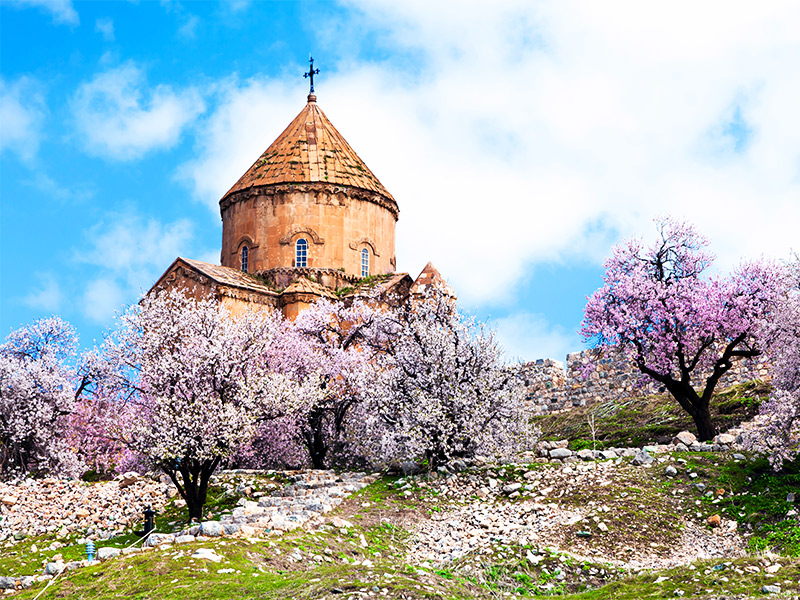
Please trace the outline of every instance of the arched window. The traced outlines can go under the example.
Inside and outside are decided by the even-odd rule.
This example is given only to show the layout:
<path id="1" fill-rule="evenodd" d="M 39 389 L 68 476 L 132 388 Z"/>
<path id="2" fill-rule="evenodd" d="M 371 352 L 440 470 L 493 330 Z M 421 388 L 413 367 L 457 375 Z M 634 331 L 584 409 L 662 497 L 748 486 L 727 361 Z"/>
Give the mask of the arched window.
<path id="1" fill-rule="evenodd" d="M 369 276 L 369 252 L 367 248 L 363 248 L 361 252 L 361 274 L 362 278 Z"/>
<path id="2" fill-rule="evenodd" d="M 248 245 L 243 245 L 241 249 L 241 271 L 248 273 L 249 250 Z"/>
<path id="3" fill-rule="evenodd" d="M 308 245 L 307 240 L 303 238 L 299 238 L 296 242 L 296 252 L 295 267 L 307 267 Z"/>

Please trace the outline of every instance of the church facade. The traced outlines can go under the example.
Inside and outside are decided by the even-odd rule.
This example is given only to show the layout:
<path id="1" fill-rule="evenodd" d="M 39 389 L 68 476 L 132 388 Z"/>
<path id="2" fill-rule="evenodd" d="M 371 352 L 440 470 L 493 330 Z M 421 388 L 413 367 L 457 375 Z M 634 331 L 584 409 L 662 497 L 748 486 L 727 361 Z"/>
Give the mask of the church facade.
<path id="1" fill-rule="evenodd" d="M 258 306 L 273 306 L 290 319 L 319 298 L 344 299 L 376 287 L 386 301 L 401 301 L 436 281 L 446 284 L 430 262 L 414 281 L 407 273 L 396 273 L 395 226 L 400 215 L 397 202 L 336 129 L 319 107 L 312 89 L 306 105 L 291 123 L 219 201 L 222 224 L 222 247 L 219 265 L 178 257 L 150 291 L 178 286 L 196 295 L 213 295 L 235 315 Z"/>

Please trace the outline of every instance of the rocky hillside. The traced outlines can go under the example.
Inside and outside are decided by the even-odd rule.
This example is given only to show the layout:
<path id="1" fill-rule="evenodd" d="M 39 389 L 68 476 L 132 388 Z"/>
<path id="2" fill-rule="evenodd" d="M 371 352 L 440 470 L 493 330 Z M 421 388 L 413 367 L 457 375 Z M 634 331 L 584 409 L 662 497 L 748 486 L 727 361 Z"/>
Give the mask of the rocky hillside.
<path id="1" fill-rule="evenodd" d="M 395 476 L 323 472 L 228 472 L 216 477 L 205 522 L 188 527 L 181 521 L 183 507 L 166 481 L 131 475 L 103 483 L 45 480 L 1 487 L 0 587 L 19 598 L 409 598 L 488 598 L 557 595 L 576 598 L 729 598 L 796 597 L 800 590 L 800 527 L 793 499 L 800 477 L 793 468 L 782 474 L 771 473 L 764 459 L 740 453 L 734 432 L 701 445 L 687 432 L 645 447 L 570 448 L 570 441 L 545 442 L 510 464 L 456 461 L 434 473 Z M 130 531 L 141 526 L 135 514 L 147 502 L 158 510 L 158 533 L 143 541 Z M 86 536 L 97 542 L 99 561 L 85 562 Z"/>

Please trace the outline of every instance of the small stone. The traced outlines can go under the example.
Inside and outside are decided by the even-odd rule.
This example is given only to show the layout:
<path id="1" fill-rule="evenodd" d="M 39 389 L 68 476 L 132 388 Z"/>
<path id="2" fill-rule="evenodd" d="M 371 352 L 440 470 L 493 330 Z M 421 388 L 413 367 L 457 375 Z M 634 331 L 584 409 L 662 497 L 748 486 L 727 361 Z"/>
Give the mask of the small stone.
<path id="1" fill-rule="evenodd" d="M 781 565 L 776 563 L 765 568 L 765 572 L 772 574 L 773 574 L 780 570 L 781 566 Z"/>
<path id="2" fill-rule="evenodd" d="M 122 551 L 118 548 L 108 547 L 102 547 L 97 550 L 97 559 L 101 561 L 116 557 L 120 555 Z"/>
<path id="3" fill-rule="evenodd" d="M 577 452 L 577 456 L 581 459 L 585 461 L 589 461 L 594 460 L 594 451 L 589 449 L 584 449 Z"/>
<path id="4" fill-rule="evenodd" d="M 577 537 L 584 538 L 588 538 L 592 537 L 592 533 L 589 531 L 578 531 L 576 534 Z"/>
<path id="5" fill-rule="evenodd" d="M 730 445 L 734 443 L 735 437 L 731 435 L 727 434 L 719 434 L 715 439 L 715 443 L 722 445 Z"/>
<path id="6" fill-rule="evenodd" d="M 222 561 L 223 557 L 217 554 L 213 549 L 207 548 L 200 548 L 191 555 L 191 558 L 209 560 L 217 563 Z"/>
<path id="7" fill-rule="evenodd" d="M 7 495 L 3 497 L 0 501 L 3 505 L 8 506 L 12 506 L 16 504 L 18 500 L 15 496 L 9 495 Z"/>
<path id="8" fill-rule="evenodd" d="M 695 435 L 688 431 L 682 431 L 676 435 L 673 439 L 673 444 L 682 444 L 686 446 L 690 446 L 698 440 Z"/>
<path id="9" fill-rule="evenodd" d="M 764 585 L 762 588 L 762 593 L 767 594 L 779 593 L 781 592 L 781 588 L 779 586 L 775 585 Z"/>
<path id="10" fill-rule="evenodd" d="M 517 492 L 522 487 L 522 483 L 510 483 L 512 484 L 505 485 L 503 488 L 503 492 L 508 495 L 512 494 L 513 492 Z"/>
<path id="11" fill-rule="evenodd" d="M 688 452 L 689 450 L 688 446 L 680 442 L 675 444 L 675 451 L 678 452 Z"/>
<path id="12" fill-rule="evenodd" d="M 669 477 L 673 477 L 677 475 L 677 469 L 673 466 L 667 466 L 665 470 L 665 475 Z"/>
<path id="13" fill-rule="evenodd" d="M 601 450 L 600 453 L 601 458 L 605 460 L 616 459 L 618 456 L 616 452 L 612 450 Z"/>
<path id="14" fill-rule="evenodd" d="M 177 544 L 190 543 L 195 541 L 195 536 L 186 534 L 188 535 L 180 535 L 175 538 L 175 543 Z"/>
<path id="15" fill-rule="evenodd" d="M 795 494 L 791 492 L 787 494 L 786 501 L 790 503 L 794 503 L 795 501 Z"/>
<path id="16" fill-rule="evenodd" d="M 608 527 L 604 522 L 600 522 L 599 524 L 598 522 L 598 527 L 601 531 L 606 532 L 608 531 Z"/>
<path id="17" fill-rule="evenodd" d="M 710 516 L 707 518 L 707 524 L 711 526 L 712 527 L 719 527 L 721 524 L 721 518 L 719 514 L 715 514 Z"/>
<path id="18" fill-rule="evenodd" d="M 216 572 L 219 574 L 226 574 L 233 573 L 235 570 L 232 568 L 221 568 L 223 569 L 218 569 Z"/>
<path id="19" fill-rule="evenodd" d="M 640 451 L 634 457 L 631 464 L 638 466 L 644 466 L 652 464 L 655 460 L 651 455 L 646 452 Z"/>
<path id="20" fill-rule="evenodd" d="M 746 460 L 746 459 L 745 455 L 738 453 L 734 453 L 733 455 L 733 459 L 741 461 L 742 460 Z"/>

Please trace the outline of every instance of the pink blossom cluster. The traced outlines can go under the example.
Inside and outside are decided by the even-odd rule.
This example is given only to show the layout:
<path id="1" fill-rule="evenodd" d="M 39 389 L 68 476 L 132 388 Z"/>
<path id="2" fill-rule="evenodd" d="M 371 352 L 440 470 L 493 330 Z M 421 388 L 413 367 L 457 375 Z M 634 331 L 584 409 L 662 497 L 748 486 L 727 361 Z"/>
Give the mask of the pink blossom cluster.
<path id="1" fill-rule="evenodd" d="M 757 451 L 768 450 L 770 463 L 776 470 L 781 468 L 784 462 L 794 460 L 800 453 L 800 258 L 796 258 L 787 271 L 787 283 L 785 297 L 774 312 L 762 321 L 763 334 L 772 365 L 773 383 L 776 389 L 770 400 L 762 405 L 758 420 L 745 436 L 745 447 Z"/>
<path id="2" fill-rule="evenodd" d="M 701 439 L 710 439 L 714 434 L 708 409 L 711 394 L 722 375 L 731 368 L 733 360 L 758 356 L 763 351 L 759 324 L 775 312 L 783 290 L 783 271 L 778 264 L 763 260 L 743 264 L 729 276 L 703 276 L 714 258 L 705 250 L 709 242 L 689 224 L 668 218 L 658 221 L 659 239 L 649 247 L 634 239 L 615 247 L 611 258 L 607 260 L 603 286 L 588 299 L 582 329 L 583 336 L 601 345 L 621 345 L 644 375 L 664 385 L 680 404 L 695 419 Z"/>

